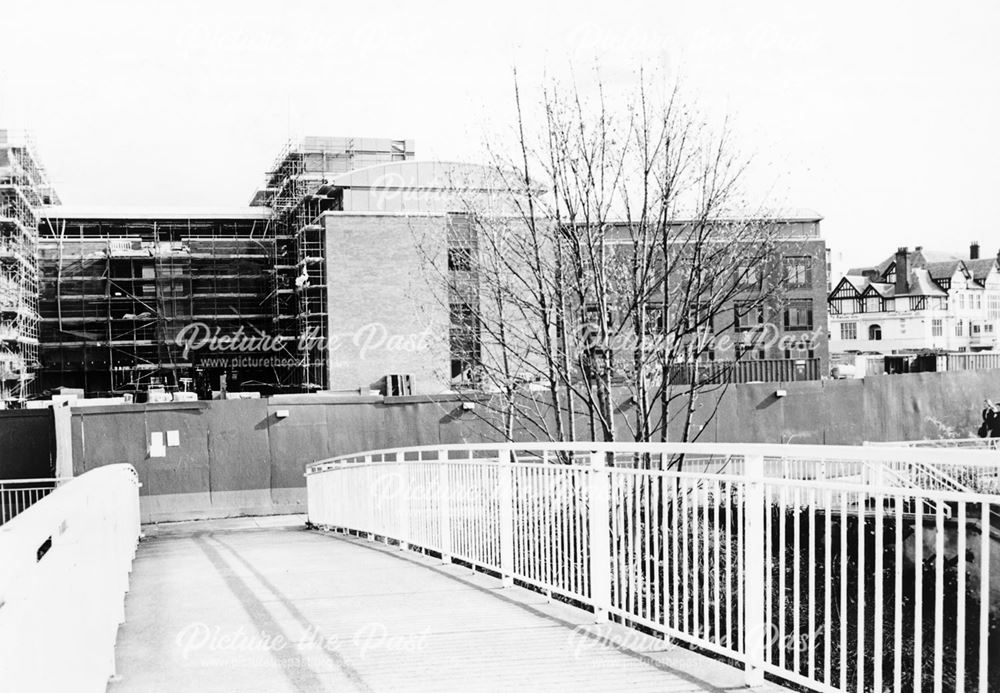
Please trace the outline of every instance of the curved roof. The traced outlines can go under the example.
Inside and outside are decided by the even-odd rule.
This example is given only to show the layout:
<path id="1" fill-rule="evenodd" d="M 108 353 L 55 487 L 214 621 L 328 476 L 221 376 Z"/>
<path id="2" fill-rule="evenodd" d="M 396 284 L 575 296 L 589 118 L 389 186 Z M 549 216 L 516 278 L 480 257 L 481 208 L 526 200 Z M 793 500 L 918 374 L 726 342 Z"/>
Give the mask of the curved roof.
<path id="1" fill-rule="evenodd" d="M 349 188 L 394 189 L 437 191 L 474 190 L 487 191 L 516 190 L 518 181 L 513 174 L 505 178 L 496 168 L 471 163 L 459 162 L 408 160 L 375 165 L 353 170 L 334 177 L 324 188 Z"/>
<path id="2" fill-rule="evenodd" d="M 318 195 L 329 195 L 338 190 L 342 193 L 341 207 L 344 212 L 421 213 L 439 213 L 468 209 L 469 205 L 514 213 L 515 207 L 514 198 L 526 191 L 516 171 L 505 173 L 493 167 L 459 162 L 421 161 L 406 160 L 375 165 L 350 171 L 336 176 L 317 190 Z M 538 185 L 534 190 L 537 194 L 544 190 Z"/>

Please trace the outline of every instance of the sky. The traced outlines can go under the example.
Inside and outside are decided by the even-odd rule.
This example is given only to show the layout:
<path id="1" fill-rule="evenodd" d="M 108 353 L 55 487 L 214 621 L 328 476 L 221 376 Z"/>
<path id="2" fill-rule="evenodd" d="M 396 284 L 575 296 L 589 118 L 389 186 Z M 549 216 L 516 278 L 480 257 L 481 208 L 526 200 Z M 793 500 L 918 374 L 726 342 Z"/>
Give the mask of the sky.
<path id="1" fill-rule="evenodd" d="M 1000 3 L 860 2 L 586 1 L 477 3 L 463 2 L 186 2 L 7 3 L 0 15 L 0 128 L 28 129 L 65 205 L 244 206 L 285 141 L 308 134 L 415 139 L 419 159 L 476 159 L 487 133 L 510 126 L 513 113 L 511 69 L 515 64 L 525 90 L 599 64 L 605 80 L 627 82 L 638 65 L 654 65 L 681 80 L 687 96 L 711 117 L 731 116 L 740 147 L 757 161 L 755 186 L 782 206 L 811 208 L 823 214 L 822 231 L 838 266 L 874 263 L 903 245 L 965 252 L 970 241 L 980 240 L 985 255 L 1000 251 L 1000 220 L 994 216 L 1000 181 Z"/>

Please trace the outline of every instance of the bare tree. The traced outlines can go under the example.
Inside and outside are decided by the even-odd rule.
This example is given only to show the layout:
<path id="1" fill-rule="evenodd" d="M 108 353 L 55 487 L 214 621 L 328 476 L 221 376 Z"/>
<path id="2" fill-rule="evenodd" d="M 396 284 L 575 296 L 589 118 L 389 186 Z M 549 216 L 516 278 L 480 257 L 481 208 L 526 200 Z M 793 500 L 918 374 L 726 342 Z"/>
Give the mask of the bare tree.
<path id="1" fill-rule="evenodd" d="M 576 84 L 548 83 L 532 109 L 526 107 L 514 72 L 515 125 L 512 145 L 489 147 L 491 183 L 501 199 L 485 204 L 480 195 L 462 196 L 469 261 L 436 268 L 447 278 L 453 307 L 457 273 L 473 272 L 474 280 L 465 290 L 461 315 L 452 314 L 451 348 L 455 352 L 455 332 L 466 335 L 468 364 L 461 390 L 483 404 L 483 413 L 506 438 L 535 435 L 554 440 L 667 440 L 673 430 L 682 441 L 698 439 L 695 415 L 705 403 L 711 419 L 746 345 L 720 348 L 719 335 L 730 331 L 738 316 L 761 315 L 780 306 L 783 280 L 774 248 L 779 232 L 773 219 L 744 198 L 743 184 L 749 161 L 738 154 L 728 122 L 711 129 L 675 88 L 661 89 L 641 71 L 628 97 L 609 97 L 599 77 L 590 100 Z"/>

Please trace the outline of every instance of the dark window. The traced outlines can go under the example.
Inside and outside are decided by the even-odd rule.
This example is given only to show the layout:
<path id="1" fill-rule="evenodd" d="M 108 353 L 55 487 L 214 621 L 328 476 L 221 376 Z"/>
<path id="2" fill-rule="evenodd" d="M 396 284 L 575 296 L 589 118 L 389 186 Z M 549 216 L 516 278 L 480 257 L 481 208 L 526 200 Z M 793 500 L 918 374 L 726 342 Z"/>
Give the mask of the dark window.
<path id="1" fill-rule="evenodd" d="M 812 286 L 812 268 L 813 258 L 809 256 L 790 256 L 784 258 L 784 273 L 786 286 L 790 288 L 805 288 Z"/>
<path id="2" fill-rule="evenodd" d="M 869 328 L 868 332 L 869 340 L 878 341 L 882 339 L 882 331 L 880 325 L 876 324 L 872 324 Z"/>
<path id="3" fill-rule="evenodd" d="M 755 265 L 741 265 L 737 267 L 737 288 L 745 290 L 756 290 L 760 288 L 762 281 L 762 274 L 759 266 Z"/>
<path id="4" fill-rule="evenodd" d="M 468 248 L 459 248 L 449 248 L 448 253 L 448 271 L 472 271 L 472 251 Z"/>
<path id="5" fill-rule="evenodd" d="M 784 312 L 784 328 L 788 331 L 804 331 L 813 329 L 813 307 L 811 299 L 794 299 L 789 301 Z"/>
<path id="6" fill-rule="evenodd" d="M 736 344 L 736 360 L 761 360 L 765 358 L 765 351 L 764 349 L 752 344 Z"/>
<path id="7" fill-rule="evenodd" d="M 470 373 L 478 365 L 481 353 L 479 321 L 473 306 L 467 303 L 452 303 L 450 307 L 450 345 L 452 377 L 467 380 L 471 378 Z"/>
<path id="8" fill-rule="evenodd" d="M 688 307 L 688 330 L 700 332 L 714 332 L 714 316 L 711 312 L 711 307 L 709 303 L 705 302 L 698 302 Z"/>
<path id="9" fill-rule="evenodd" d="M 764 323 L 762 306 L 749 303 L 735 303 L 734 308 L 736 330 L 741 331 L 756 329 Z"/>
<path id="10" fill-rule="evenodd" d="M 647 335 L 654 335 L 663 334 L 666 330 L 666 326 L 663 319 L 663 311 L 662 304 L 656 304 L 654 305 L 648 305 L 646 309 L 646 315 L 645 330 Z"/>

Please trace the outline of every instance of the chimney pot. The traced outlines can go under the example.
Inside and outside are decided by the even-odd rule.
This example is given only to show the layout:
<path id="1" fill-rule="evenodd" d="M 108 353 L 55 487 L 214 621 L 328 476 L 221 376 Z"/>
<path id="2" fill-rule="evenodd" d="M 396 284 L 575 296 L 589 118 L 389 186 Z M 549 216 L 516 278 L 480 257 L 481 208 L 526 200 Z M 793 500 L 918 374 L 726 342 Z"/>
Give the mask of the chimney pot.
<path id="1" fill-rule="evenodd" d="M 973 241 L 970 245 L 969 253 L 970 259 L 974 260 L 979 259 L 980 253 L 980 245 L 978 241 Z"/>

